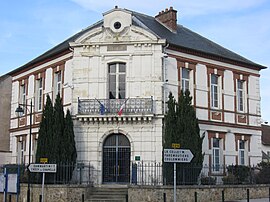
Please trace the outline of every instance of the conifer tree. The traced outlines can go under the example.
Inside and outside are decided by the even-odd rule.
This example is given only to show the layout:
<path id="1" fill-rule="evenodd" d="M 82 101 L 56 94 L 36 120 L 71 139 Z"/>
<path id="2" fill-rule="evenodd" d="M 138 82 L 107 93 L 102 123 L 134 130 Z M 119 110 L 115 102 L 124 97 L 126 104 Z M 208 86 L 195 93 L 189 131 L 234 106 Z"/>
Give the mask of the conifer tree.
<path id="1" fill-rule="evenodd" d="M 38 163 L 40 162 L 40 158 L 46 158 L 50 159 L 53 154 L 51 149 L 53 145 L 53 131 L 52 127 L 53 123 L 53 107 L 52 102 L 49 95 L 47 95 L 46 98 L 46 103 L 43 111 L 42 118 L 41 123 L 40 121 L 40 126 L 38 134 L 39 134 L 37 144 L 36 158 L 36 162 Z"/>
<path id="2" fill-rule="evenodd" d="M 64 153 L 64 147 L 63 143 L 64 135 L 64 127 L 65 122 L 64 117 L 64 112 L 62 103 L 62 99 L 61 99 L 59 94 L 58 94 L 55 100 L 54 109 L 54 123 L 52 128 L 53 128 L 54 133 L 54 137 L 53 137 L 56 147 L 52 147 L 54 148 L 53 154 L 54 152 L 54 157 L 50 160 L 52 161 L 56 162 L 54 163 L 65 162 L 65 161 L 63 158 L 65 154 Z"/>
<path id="3" fill-rule="evenodd" d="M 174 97 L 171 92 L 169 95 L 169 100 L 167 101 L 167 105 L 168 109 L 167 113 L 165 116 L 165 121 L 164 125 L 165 129 L 165 133 L 163 141 L 163 147 L 164 149 L 168 149 L 171 148 L 172 143 L 176 143 L 174 139 L 176 136 L 176 117 L 176 111 L 175 113 L 176 103 Z M 167 184 L 172 184 L 173 182 L 173 164 L 171 163 L 164 163 L 163 165 L 163 169 L 164 183 Z"/>
<path id="4" fill-rule="evenodd" d="M 64 156 L 62 157 L 64 161 L 73 164 L 76 162 L 77 155 L 75 141 L 72 118 L 70 112 L 70 110 L 67 110 L 66 116 L 65 119 L 65 124 L 63 141 L 63 145 L 64 153 L 63 151 Z"/>
<path id="5" fill-rule="evenodd" d="M 192 98 L 188 89 L 185 93 L 181 92 L 177 104 L 170 92 L 168 106 L 168 112 L 165 118 L 165 130 L 164 145 L 163 143 L 165 149 L 170 148 L 172 143 L 178 143 L 181 145 L 181 149 L 189 149 L 193 153 L 194 157 L 190 163 L 177 163 L 177 180 L 178 184 L 192 184 L 197 182 L 197 179 L 201 171 L 203 161 L 202 146 L 203 137 L 200 137 L 200 131 L 198 121 L 196 117 L 196 113 L 192 105 Z M 164 170 L 164 176 L 170 185 L 173 181 L 173 167 L 172 163 L 165 163 Z"/>

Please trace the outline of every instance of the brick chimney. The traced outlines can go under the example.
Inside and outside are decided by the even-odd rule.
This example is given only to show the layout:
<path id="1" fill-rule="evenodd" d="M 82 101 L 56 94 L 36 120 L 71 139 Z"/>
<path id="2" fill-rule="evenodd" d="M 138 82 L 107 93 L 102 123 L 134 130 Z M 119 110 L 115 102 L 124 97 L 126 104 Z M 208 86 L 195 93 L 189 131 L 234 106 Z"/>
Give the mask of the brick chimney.
<path id="1" fill-rule="evenodd" d="M 166 27 L 175 32 L 177 29 L 177 11 L 172 8 L 174 7 L 170 7 L 170 9 L 166 8 L 165 11 L 163 11 L 159 12 L 159 14 L 155 16 L 156 21 L 157 20 L 166 26 Z"/>

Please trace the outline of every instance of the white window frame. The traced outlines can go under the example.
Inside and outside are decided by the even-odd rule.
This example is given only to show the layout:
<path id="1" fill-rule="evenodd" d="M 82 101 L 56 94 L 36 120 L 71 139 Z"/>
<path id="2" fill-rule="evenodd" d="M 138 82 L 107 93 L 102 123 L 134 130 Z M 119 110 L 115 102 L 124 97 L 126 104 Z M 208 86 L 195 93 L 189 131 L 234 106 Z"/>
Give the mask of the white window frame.
<path id="1" fill-rule="evenodd" d="M 244 83 L 246 83 L 242 80 L 237 80 L 237 108 L 239 112 L 244 112 Z"/>
<path id="2" fill-rule="evenodd" d="M 24 164 L 24 155 L 26 147 L 26 140 L 21 136 L 17 138 L 19 138 L 22 140 L 17 141 L 17 163 L 20 164 Z"/>
<path id="3" fill-rule="evenodd" d="M 59 71 L 55 73 L 54 76 L 54 99 L 56 98 L 58 93 L 59 93 L 60 97 L 62 97 L 62 71 Z"/>
<path id="4" fill-rule="evenodd" d="M 212 167 L 212 171 L 217 173 L 221 171 L 221 151 L 220 147 L 221 143 L 221 139 L 217 138 L 212 138 L 212 159 L 213 157 L 212 161 L 213 165 Z M 217 140 L 218 142 L 218 147 L 214 145 L 214 141 Z"/>
<path id="5" fill-rule="evenodd" d="M 115 62 L 117 63 L 112 63 L 108 64 L 108 87 L 109 85 L 108 90 L 108 98 L 111 99 L 120 99 L 119 97 L 119 92 L 120 92 L 119 88 L 120 82 L 120 75 L 124 75 L 125 77 L 125 88 L 124 93 L 125 91 L 125 96 L 122 98 L 121 99 L 125 99 L 126 95 L 126 67 L 127 67 L 126 63 L 122 62 Z M 110 98 L 110 76 L 115 76 L 115 80 L 116 84 L 115 89 L 115 98 Z M 111 65 L 116 65 L 116 69 L 115 73 L 110 73 L 110 66 L 113 66 Z M 120 72 L 119 70 L 120 64 L 124 64 L 125 66 L 125 70 L 124 72 Z"/>
<path id="6" fill-rule="evenodd" d="M 246 148 L 245 150 L 246 146 L 246 141 L 242 140 L 239 140 L 238 146 L 239 158 L 239 163 L 237 164 L 242 165 L 246 165 Z M 240 146 L 242 142 L 243 148 L 240 147 Z"/>
<path id="7" fill-rule="evenodd" d="M 41 78 L 39 79 L 37 79 L 36 82 L 36 110 L 38 111 L 42 111 L 43 107 L 43 79 Z"/>
<path id="8" fill-rule="evenodd" d="M 211 86 L 211 108 L 217 108 L 218 110 L 219 106 L 219 76 L 214 74 L 211 74 L 210 78 Z M 216 77 L 217 82 L 215 83 L 212 82 L 212 77 Z"/>
<path id="9" fill-rule="evenodd" d="M 190 90 L 190 70 L 186 68 L 181 68 L 182 83 L 182 87 L 181 85 L 182 88 L 181 88 L 184 93 L 186 90 Z M 185 78 L 184 75 L 184 71 L 187 71 L 188 78 Z"/>
<path id="10" fill-rule="evenodd" d="M 24 106 L 26 105 L 26 85 L 24 84 L 20 86 L 20 103 L 18 104 L 22 104 Z M 23 106 L 23 111 L 22 115 L 25 115 L 26 111 L 26 107 L 24 107 Z"/>

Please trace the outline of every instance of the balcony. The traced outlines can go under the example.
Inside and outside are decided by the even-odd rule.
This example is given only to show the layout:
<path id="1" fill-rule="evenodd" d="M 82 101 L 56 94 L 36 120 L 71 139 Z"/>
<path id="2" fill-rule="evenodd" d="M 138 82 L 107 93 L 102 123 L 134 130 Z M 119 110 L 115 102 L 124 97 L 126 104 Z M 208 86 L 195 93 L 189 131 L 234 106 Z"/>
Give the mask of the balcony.
<path id="1" fill-rule="evenodd" d="M 119 99 L 82 99 L 78 98 L 78 114 L 79 120 L 85 122 L 85 121 L 90 122 L 104 122 L 123 121 L 121 122 L 130 121 L 151 121 L 153 114 L 153 98 L 139 98 Z M 124 105 L 122 114 L 120 117 L 118 114 L 122 105 Z"/>

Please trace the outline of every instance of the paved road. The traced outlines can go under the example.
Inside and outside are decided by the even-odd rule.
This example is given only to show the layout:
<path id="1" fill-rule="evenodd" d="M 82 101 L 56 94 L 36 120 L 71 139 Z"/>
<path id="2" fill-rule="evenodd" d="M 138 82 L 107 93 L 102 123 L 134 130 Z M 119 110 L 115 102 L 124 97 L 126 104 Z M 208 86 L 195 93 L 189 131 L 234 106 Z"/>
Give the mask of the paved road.
<path id="1" fill-rule="evenodd" d="M 253 202 L 269 202 L 269 198 L 263 198 L 259 199 L 251 199 L 248 201 Z M 236 201 L 225 201 L 228 202 L 247 202 L 247 200 L 238 200 Z"/>

